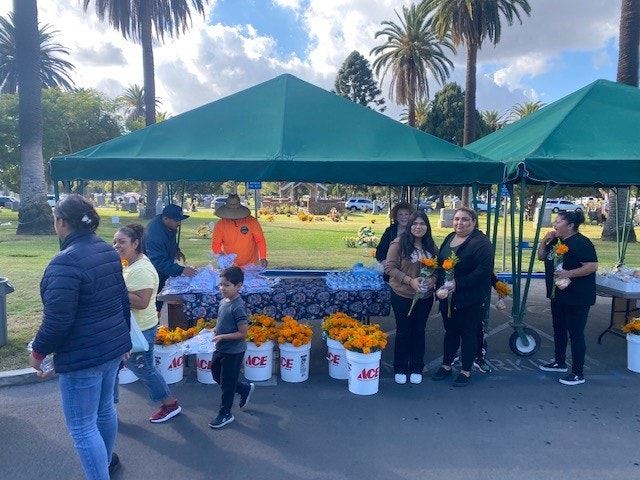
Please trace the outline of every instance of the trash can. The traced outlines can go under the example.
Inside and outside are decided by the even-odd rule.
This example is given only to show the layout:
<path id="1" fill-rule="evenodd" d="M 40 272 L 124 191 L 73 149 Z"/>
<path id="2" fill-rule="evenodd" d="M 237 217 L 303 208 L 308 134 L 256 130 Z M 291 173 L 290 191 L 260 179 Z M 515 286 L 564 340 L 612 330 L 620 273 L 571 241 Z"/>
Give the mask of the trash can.
<path id="1" fill-rule="evenodd" d="M 14 292 L 14 289 L 5 277 L 0 277 L 0 347 L 6 345 L 7 341 L 7 319 L 6 298 L 6 294 Z"/>

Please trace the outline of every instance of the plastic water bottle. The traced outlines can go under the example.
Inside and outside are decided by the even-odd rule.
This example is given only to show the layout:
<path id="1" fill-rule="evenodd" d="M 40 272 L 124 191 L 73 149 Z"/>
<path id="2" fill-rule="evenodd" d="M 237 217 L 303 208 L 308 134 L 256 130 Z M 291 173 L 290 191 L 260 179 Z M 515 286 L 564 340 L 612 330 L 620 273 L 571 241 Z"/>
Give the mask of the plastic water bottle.
<path id="1" fill-rule="evenodd" d="M 45 374 L 54 371 L 54 364 L 53 359 L 51 355 L 47 355 L 42 361 L 40 366 L 40 370 Z M 32 350 L 33 338 L 28 344 L 27 348 L 31 353 L 33 349 Z"/>

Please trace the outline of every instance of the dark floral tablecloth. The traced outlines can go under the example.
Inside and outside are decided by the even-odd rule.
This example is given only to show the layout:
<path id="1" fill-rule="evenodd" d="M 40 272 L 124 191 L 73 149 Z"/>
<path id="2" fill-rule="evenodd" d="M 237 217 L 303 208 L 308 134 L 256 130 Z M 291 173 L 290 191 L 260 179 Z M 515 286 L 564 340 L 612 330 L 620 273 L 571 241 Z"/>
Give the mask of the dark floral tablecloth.
<path id="1" fill-rule="evenodd" d="M 372 290 L 350 291 L 330 289 L 323 278 L 283 278 L 270 292 L 242 294 L 248 313 L 260 313 L 268 315 L 279 321 L 283 317 L 288 315 L 298 320 L 308 321 L 322 318 L 335 312 L 342 311 L 355 318 L 366 320 L 371 316 L 386 316 L 390 314 L 390 303 L 391 291 L 387 284 L 380 290 Z M 220 292 L 214 293 L 188 294 L 181 295 L 185 319 L 190 322 L 194 322 L 199 318 L 217 318 L 218 305 L 221 298 Z"/>

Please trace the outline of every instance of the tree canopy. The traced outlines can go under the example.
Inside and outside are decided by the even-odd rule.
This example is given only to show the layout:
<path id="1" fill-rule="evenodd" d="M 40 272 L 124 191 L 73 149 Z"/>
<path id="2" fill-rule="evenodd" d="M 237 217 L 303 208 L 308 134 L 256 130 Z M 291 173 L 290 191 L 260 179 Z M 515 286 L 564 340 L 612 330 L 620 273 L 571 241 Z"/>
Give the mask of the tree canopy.
<path id="1" fill-rule="evenodd" d="M 339 95 L 361 105 L 371 108 L 383 113 L 386 108 L 384 98 L 380 98 L 382 93 L 374 80 L 372 71 L 369 62 L 357 51 L 352 51 L 345 60 L 338 72 L 334 85 L 334 91 Z"/>

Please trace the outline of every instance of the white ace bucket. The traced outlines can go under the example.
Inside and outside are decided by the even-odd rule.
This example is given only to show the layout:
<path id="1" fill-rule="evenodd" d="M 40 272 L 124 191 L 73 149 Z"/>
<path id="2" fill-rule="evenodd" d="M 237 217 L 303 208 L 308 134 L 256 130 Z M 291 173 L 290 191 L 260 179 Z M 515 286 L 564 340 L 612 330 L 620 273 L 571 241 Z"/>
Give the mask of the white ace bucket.
<path id="1" fill-rule="evenodd" d="M 196 353 L 197 373 L 197 378 L 198 382 L 205 384 L 215 384 L 211 370 L 212 353 Z"/>
<path id="2" fill-rule="evenodd" d="M 627 342 L 627 368 L 631 371 L 638 373 L 640 373 L 640 335 L 632 334 L 626 334 Z"/>
<path id="3" fill-rule="evenodd" d="M 378 393 L 380 368 L 381 350 L 367 354 L 347 350 L 346 355 L 348 363 L 349 373 L 348 388 L 351 393 L 362 395 L 370 395 Z"/>
<path id="4" fill-rule="evenodd" d="M 124 364 L 118 374 L 118 382 L 120 385 L 129 384 L 134 382 L 138 380 L 138 377 L 130 370 Z"/>
<path id="5" fill-rule="evenodd" d="M 167 384 L 171 384 L 179 382 L 183 378 L 184 364 L 184 357 L 181 349 L 179 345 L 170 345 L 166 346 L 158 345 L 154 345 L 154 358 L 156 366 L 165 380 Z"/>
<path id="6" fill-rule="evenodd" d="M 327 356 L 329 375 L 331 378 L 344 380 L 349 378 L 348 362 L 346 356 L 346 350 L 343 345 L 339 342 L 330 338 L 326 339 L 328 349 Z"/>
<path id="7" fill-rule="evenodd" d="M 273 341 L 267 341 L 258 346 L 253 342 L 247 342 L 247 347 L 244 358 L 244 375 L 247 380 L 254 381 L 265 381 L 271 378 L 273 370 L 273 353 L 274 345 Z"/>
<path id="8" fill-rule="evenodd" d="M 309 373 L 310 350 L 311 346 L 310 342 L 297 348 L 290 343 L 280 344 L 280 374 L 282 381 L 295 383 L 304 381 L 308 379 Z"/>

